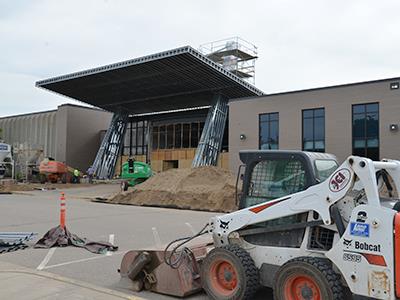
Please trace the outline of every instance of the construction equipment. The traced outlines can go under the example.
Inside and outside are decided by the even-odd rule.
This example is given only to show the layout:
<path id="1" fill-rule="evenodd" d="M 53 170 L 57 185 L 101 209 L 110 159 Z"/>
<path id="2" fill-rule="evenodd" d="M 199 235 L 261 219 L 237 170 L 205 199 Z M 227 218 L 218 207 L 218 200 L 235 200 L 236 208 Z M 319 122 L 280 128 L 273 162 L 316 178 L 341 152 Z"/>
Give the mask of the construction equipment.
<path id="1" fill-rule="evenodd" d="M 398 197 L 400 186 L 400 161 L 392 160 L 373 161 L 367 158 L 350 156 L 339 166 L 332 155 L 294 151 L 245 151 L 240 153 L 240 158 L 246 165 L 240 197 L 240 210 L 212 218 L 200 234 L 207 232 L 212 235 L 214 248 L 203 258 L 195 256 L 190 247 L 182 247 L 188 239 L 182 239 L 171 251 L 167 251 L 163 264 L 184 266 L 194 262 L 200 273 L 203 288 L 211 299 L 254 299 L 254 294 L 260 285 L 273 288 L 274 299 L 312 299 L 337 300 L 352 296 L 392 300 L 400 298 L 400 204 Z M 135 280 L 142 280 L 151 286 L 146 277 L 153 275 L 150 262 L 142 268 L 147 275 L 143 277 L 143 273 L 135 276 Z M 171 274 L 167 273 L 153 277 L 153 282 Z M 379 191 L 386 191 L 388 197 L 381 197 Z M 122 260 L 127 265 L 136 263 Z M 191 256 L 196 259 L 187 260 Z"/>
<path id="2" fill-rule="evenodd" d="M 130 185 L 131 187 L 143 182 L 153 175 L 153 173 L 149 165 L 143 162 L 137 161 L 136 162 L 133 158 L 129 158 L 128 161 L 124 162 L 122 165 L 121 179 L 123 180 L 121 183 L 121 187 L 125 192 L 128 188 Z"/>
<path id="3" fill-rule="evenodd" d="M 25 249 L 29 247 L 26 243 L 27 242 L 31 240 L 37 236 L 37 233 L 31 232 L 0 232 L 0 254 L 5 253 L 16 251 Z"/>
<path id="4" fill-rule="evenodd" d="M 45 158 L 40 164 L 39 168 L 40 176 L 40 181 L 42 184 L 48 181 L 52 183 L 56 183 L 60 181 L 63 183 L 71 182 L 72 174 L 73 170 L 64 163 L 55 160 L 51 158 Z"/>
<path id="5" fill-rule="evenodd" d="M 1 179 L 7 176 L 7 170 L 11 168 L 11 173 L 10 175 L 13 180 L 14 178 L 14 161 L 12 155 L 12 150 L 10 145 L 6 144 L 1 140 L 0 141 L 0 179 Z"/>

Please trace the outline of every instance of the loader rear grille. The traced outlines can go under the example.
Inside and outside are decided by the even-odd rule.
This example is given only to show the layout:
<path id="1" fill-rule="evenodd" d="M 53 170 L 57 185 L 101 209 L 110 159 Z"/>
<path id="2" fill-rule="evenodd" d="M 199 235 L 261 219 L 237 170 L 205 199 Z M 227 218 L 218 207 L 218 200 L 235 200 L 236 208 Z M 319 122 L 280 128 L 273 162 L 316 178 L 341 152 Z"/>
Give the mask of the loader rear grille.
<path id="1" fill-rule="evenodd" d="M 333 244 L 334 234 L 335 232 L 331 230 L 318 226 L 311 228 L 311 232 L 309 244 L 308 248 L 310 249 L 327 250 L 331 249 L 331 248 Z"/>

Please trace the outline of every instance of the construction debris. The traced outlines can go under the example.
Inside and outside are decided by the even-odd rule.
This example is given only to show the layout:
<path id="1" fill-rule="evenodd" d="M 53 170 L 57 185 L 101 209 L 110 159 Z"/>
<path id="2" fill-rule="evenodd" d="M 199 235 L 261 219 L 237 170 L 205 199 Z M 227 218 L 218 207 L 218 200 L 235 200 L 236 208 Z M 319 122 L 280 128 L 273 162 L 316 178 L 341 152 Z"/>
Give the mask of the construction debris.
<path id="1" fill-rule="evenodd" d="M 34 248 L 42 248 L 61 247 L 72 246 L 84 248 L 93 253 L 100 254 L 104 254 L 108 251 L 117 251 L 118 247 L 111 244 L 107 242 L 95 242 L 89 241 L 85 238 L 81 238 L 74 234 L 68 231 L 66 227 L 57 226 L 51 229 L 35 244 Z"/>
<path id="2" fill-rule="evenodd" d="M 27 242 L 31 240 L 36 236 L 37 236 L 37 233 L 29 232 L 0 232 L 0 254 L 25 249 L 29 247 L 26 243 Z"/>
<path id="3" fill-rule="evenodd" d="M 143 183 L 136 186 L 131 190 L 117 194 L 104 202 L 119 204 L 125 204 L 187 209 L 224 212 L 229 212 L 236 209 L 235 198 L 235 184 L 236 178 L 227 170 L 216 167 L 208 166 L 190 169 L 171 169 L 153 176 Z"/>
<path id="4" fill-rule="evenodd" d="M 0 183 L 0 194 L 9 194 L 13 192 L 21 192 L 39 190 L 44 191 L 48 190 L 61 189 L 75 188 L 80 187 L 84 187 L 93 186 L 89 184 L 81 184 L 78 186 L 75 184 L 69 184 L 71 183 L 63 184 L 59 183 L 55 184 L 49 183 L 44 184 L 34 183 L 21 183 L 9 182 L 5 182 L 5 180 L 1 180 Z"/>

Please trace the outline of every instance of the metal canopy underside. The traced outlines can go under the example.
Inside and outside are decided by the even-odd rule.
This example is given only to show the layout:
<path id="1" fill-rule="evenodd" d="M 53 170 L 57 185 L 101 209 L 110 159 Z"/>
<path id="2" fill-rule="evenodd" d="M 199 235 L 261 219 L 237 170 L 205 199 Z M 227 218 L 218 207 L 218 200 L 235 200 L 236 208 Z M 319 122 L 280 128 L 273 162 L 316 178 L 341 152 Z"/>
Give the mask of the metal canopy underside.
<path id="1" fill-rule="evenodd" d="M 137 114 L 204 106 L 212 104 L 212 96 L 219 93 L 229 99 L 262 95 L 261 91 L 223 68 L 189 46 L 97 68 L 36 82 L 36 86 L 55 92 L 60 94 L 113 112 L 122 111 Z"/>

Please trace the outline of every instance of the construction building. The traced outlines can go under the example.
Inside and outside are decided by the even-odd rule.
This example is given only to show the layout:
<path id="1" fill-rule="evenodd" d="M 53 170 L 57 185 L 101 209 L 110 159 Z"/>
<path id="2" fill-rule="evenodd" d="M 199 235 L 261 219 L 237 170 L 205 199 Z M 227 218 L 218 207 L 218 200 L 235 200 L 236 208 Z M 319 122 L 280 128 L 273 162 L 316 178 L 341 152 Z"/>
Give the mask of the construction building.
<path id="1" fill-rule="evenodd" d="M 229 106 L 229 140 L 230 168 L 235 171 L 239 164 L 238 151 L 245 149 L 293 149 L 333 153 L 342 161 L 351 154 L 368 157 L 374 160 L 379 160 L 385 158 L 400 159 L 400 135 L 398 127 L 400 120 L 400 77 L 387 79 L 281 93 L 231 100 Z"/>
<path id="2" fill-rule="evenodd" d="M 13 150 L 17 165 L 16 168 L 17 174 L 25 172 L 26 168 L 25 163 L 36 164 L 45 157 L 50 157 L 60 161 L 65 162 L 69 165 L 82 171 L 86 171 L 94 159 L 101 142 L 101 138 L 109 126 L 111 120 L 112 114 L 103 110 L 69 104 L 64 104 L 53 110 L 34 113 L 11 116 L 0 118 L 1 139 L 13 146 Z M 25 178 L 25 174 L 21 174 L 22 178 Z"/>
<path id="3" fill-rule="evenodd" d="M 241 62 L 256 60 L 256 47 L 249 45 L 255 50 L 245 56 L 242 45 L 238 39 L 232 41 L 222 42 L 219 47 L 213 46 L 213 53 L 204 54 L 188 46 L 106 66 L 44 80 L 37 82 L 37 86 L 81 101 L 114 113 L 113 119 L 93 164 L 97 176 L 101 178 L 111 178 L 120 165 L 119 158 L 123 153 L 123 159 L 132 156 L 151 163 L 153 170 L 161 171 L 174 167 L 184 167 L 206 165 L 220 165 L 228 168 L 228 154 L 219 155 L 222 151 L 227 152 L 228 99 L 261 95 L 264 94 L 246 80 L 251 78 L 254 67 L 254 63 L 249 67 Z"/>
<path id="4" fill-rule="evenodd" d="M 236 172 L 239 163 L 238 151 L 245 149 L 299 149 L 334 153 L 341 160 L 351 154 L 366 156 L 376 160 L 385 157 L 399 158 L 398 118 L 396 114 L 399 110 L 399 78 L 374 81 L 266 95 L 250 83 L 255 79 L 254 62 L 257 57 L 257 47 L 237 39 L 202 45 L 202 53 L 188 46 L 110 65 L 39 81 L 36 86 L 82 101 L 115 114 L 93 164 L 96 174 L 102 178 L 109 178 L 119 172 L 120 164 L 130 156 L 150 163 L 154 171 L 162 171 L 166 169 L 206 165 L 218 165 Z"/>

